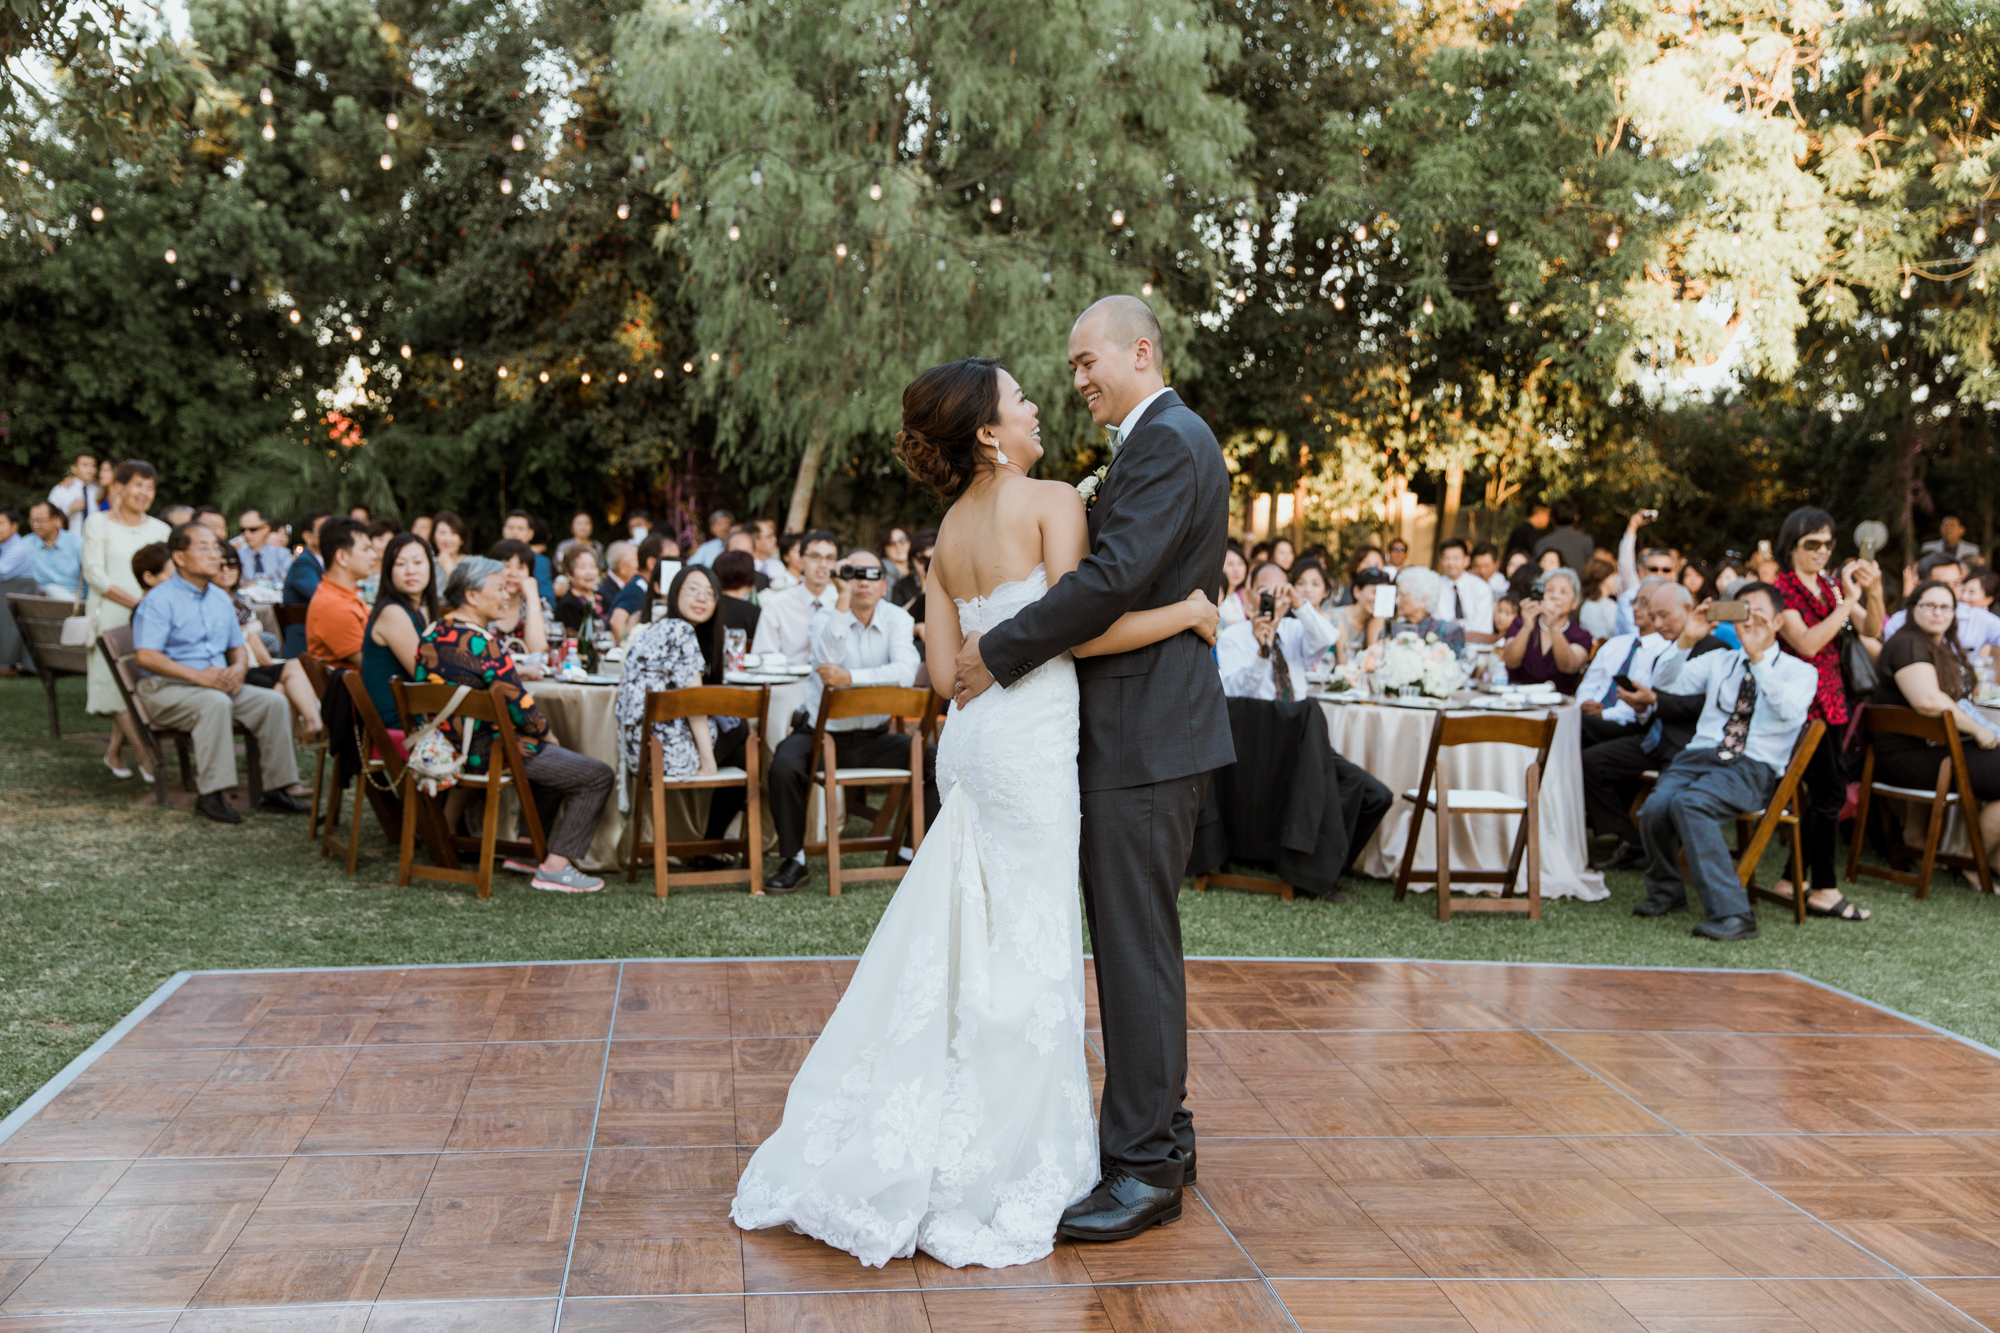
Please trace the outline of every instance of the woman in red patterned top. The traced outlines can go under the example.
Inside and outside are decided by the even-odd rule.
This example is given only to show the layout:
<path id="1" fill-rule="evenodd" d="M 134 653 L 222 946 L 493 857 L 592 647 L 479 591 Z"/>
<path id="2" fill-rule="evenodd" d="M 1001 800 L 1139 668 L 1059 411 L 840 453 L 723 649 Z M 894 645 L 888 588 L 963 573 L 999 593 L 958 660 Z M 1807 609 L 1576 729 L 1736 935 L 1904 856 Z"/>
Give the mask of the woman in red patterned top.
<path id="1" fill-rule="evenodd" d="M 1884 618 L 1879 566 L 1873 561 L 1848 561 L 1840 570 L 1838 583 L 1824 572 L 1835 547 L 1832 516 L 1816 508 L 1799 508 L 1786 518 L 1774 551 L 1781 571 L 1772 582 L 1787 602 L 1778 632 L 1784 650 L 1816 667 L 1820 681 L 1808 718 L 1825 721 L 1827 728 L 1804 773 L 1802 836 L 1805 863 L 1811 882 L 1807 911 L 1844 920 L 1866 920 L 1870 914 L 1847 901 L 1837 888 L 1835 861 L 1839 817 L 1846 799 L 1847 777 L 1841 756 L 1850 714 L 1840 663 L 1839 633 L 1850 622 L 1865 636 L 1880 636 Z M 1798 890 L 1783 879 L 1776 887 L 1779 894 Z"/>

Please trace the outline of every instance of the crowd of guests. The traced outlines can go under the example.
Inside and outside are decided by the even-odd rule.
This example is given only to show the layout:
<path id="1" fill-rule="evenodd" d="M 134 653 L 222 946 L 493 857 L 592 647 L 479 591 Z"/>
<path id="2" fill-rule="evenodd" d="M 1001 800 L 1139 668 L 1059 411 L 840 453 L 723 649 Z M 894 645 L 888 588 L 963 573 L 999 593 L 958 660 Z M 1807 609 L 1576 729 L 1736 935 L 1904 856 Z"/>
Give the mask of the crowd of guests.
<path id="1" fill-rule="evenodd" d="M 559 542 L 541 517 L 515 509 L 482 555 L 463 516 L 444 510 L 399 524 L 361 508 L 308 511 L 291 524 L 252 506 L 230 519 L 214 507 L 156 506 L 157 471 L 144 461 L 105 462 L 87 455 L 24 516 L 0 509 L 0 590 L 82 600 L 94 633 L 131 624 L 138 690 L 153 721 L 193 735 L 200 814 L 235 823 L 233 727 L 257 736 L 267 808 L 303 811 L 293 743 L 325 738 L 321 703 L 301 662 L 355 671 L 395 744 L 406 739 L 391 680 L 495 687 L 504 699 L 548 833 L 545 860 L 508 865 L 545 889 L 589 892 L 602 884 L 578 867 L 618 775 L 610 763 L 563 747 L 531 693 L 570 637 L 623 649 L 617 765 L 629 775 L 643 762 L 645 693 L 721 681 L 731 652 L 808 667 L 805 706 L 774 724 L 769 800 L 780 853 L 764 888 L 783 894 L 802 884 L 812 733 L 826 688 L 919 680 L 926 575 L 936 532 L 892 527 L 860 546 L 823 529 L 782 535 L 774 521 L 715 510 L 694 542 L 628 513 L 622 535 L 602 542 L 589 512 L 573 513 Z M 1312 678 L 1404 633 L 1447 646 L 1491 678 L 1549 687 L 1579 703 L 1586 814 L 1601 868 L 1645 868 L 1648 917 L 1684 911 L 1691 880 L 1716 938 L 1745 938 L 1756 930 L 1718 830 L 1717 815 L 1761 808 L 1810 721 L 1827 727 L 1804 770 L 1801 803 L 1807 884 L 1779 884 L 1819 916 L 1866 919 L 1836 888 L 1835 859 L 1864 702 L 1953 718 L 1964 739 L 1980 827 L 2000 869 L 2000 733 L 1969 704 L 2000 655 L 2000 576 L 1951 516 L 1892 591 L 1875 560 L 1840 552 L 1831 517 L 1810 507 L 1791 514 L 1774 540 L 1706 563 L 1670 546 L 1643 544 L 1654 511 L 1631 514 L 1613 551 L 1599 546 L 1562 501 L 1533 507 L 1503 544 L 1443 540 L 1432 567 L 1413 564 L 1401 538 L 1341 557 L 1281 537 L 1225 551 L 1214 650 L 1226 695 L 1283 702 L 1309 697 Z M 656 723 L 670 777 L 741 767 L 749 729 L 731 717 Z M 147 758 L 107 662 L 90 657 L 88 709 L 113 721 L 104 764 L 124 779 Z M 1935 784 L 1942 746 L 1886 735 L 1874 743 L 1881 780 L 1924 790 Z M 842 764 L 894 765 L 905 744 L 876 717 L 828 722 Z M 708 837 L 720 837 L 742 811 L 741 793 L 724 790 L 710 806 Z M 10 616 L 0 618 L 0 662 L 10 674 L 29 663 Z M 474 725 L 467 762 L 476 772 L 492 764 L 493 730 Z M 268 631 L 259 606 L 293 607 L 282 635 Z"/>

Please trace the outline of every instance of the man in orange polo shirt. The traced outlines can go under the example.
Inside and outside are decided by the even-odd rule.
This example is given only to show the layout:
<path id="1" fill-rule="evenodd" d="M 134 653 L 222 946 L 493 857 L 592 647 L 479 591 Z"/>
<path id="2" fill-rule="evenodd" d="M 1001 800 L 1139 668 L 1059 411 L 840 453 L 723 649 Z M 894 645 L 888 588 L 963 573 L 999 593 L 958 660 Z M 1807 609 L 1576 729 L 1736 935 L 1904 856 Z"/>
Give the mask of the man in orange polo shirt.
<path id="1" fill-rule="evenodd" d="M 325 573 L 309 605 L 306 623 L 306 652 L 326 662 L 360 666 L 369 608 L 360 595 L 357 585 L 376 571 L 380 558 L 368 536 L 367 525 L 348 518 L 327 519 L 320 531 L 320 554 L 325 563 Z"/>

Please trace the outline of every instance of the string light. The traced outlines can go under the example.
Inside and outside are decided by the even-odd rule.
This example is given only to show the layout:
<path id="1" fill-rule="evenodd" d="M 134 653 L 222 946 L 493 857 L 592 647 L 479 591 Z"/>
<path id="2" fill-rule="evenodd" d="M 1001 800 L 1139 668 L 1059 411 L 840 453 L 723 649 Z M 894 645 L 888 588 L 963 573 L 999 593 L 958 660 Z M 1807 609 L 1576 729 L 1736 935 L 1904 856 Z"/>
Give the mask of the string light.
<path id="1" fill-rule="evenodd" d="M 300 323 L 302 318 L 301 312 L 295 309 L 289 312 L 288 317 L 291 323 L 296 324 Z"/>
<path id="2" fill-rule="evenodd" d="M 1142 296 L 1151 296 L 1153 291 L 1153 284 L 1149 281 L 1142 283 L 1141 292 Z"/>
<path id="3" fill-rule="evenodd" d="M 1236 223 L 1237 229 L 1241 235 L 1248 236 L 1252 230 L 1252 222 L 1247 218 L 1239 218 Z"/>
<path id="4" fill-rule="evenodd" d="M 874 201 L 879 201 L 882 197 L 882 188 L 878 177 L 872 181 L 868 191 L 870 199 Z"/>
<path id="5" fill-rule="evenodd" d="M 1344 297 L 1340 294 L 1336 292 L 1333 302 L 1335 310 L 1344 310 L 1345 306 Z"/>
<path id="6" fill-rule="evenodd" d="M 541 383 L 548 383 L 550 378 L 549 373 L 545 370 L 540 372 L 538 378 Z"/>
<path id="7" fill-rule="evenodd" d="M 727 233 L 729 240 L 733 242 L 739 240 L 741 234 L 740 227 L 737 222 L 732 221 L 728 229 Z"/>
<path id="8" fill-rule="evenodd" d="M 392 111 L 385 116 L 385 124 L 387 129 L 391 131 L 398 130 L 400 125 L 399 118 L 396 112 Z"/>
<path id="9" fill-rule="evenodd" d="M 709 358 L 712 363 L 716 363 L 720 361 L 720 356 L 719 352 L 711 352 Z"/>
<path id="10" fill-rule="evenodd" d="M 585 372 L 580 377 L 581 383 L 586 384 L 591 383 L 591 377 L 589 373 Z"/>
<path id="11" fill-rule="evenodd" d="M 503 379 L 507 377 L 508 371 L 504 365 L 497 367 L 497 377 Z"/>
<path id="12" fill-rule="evenodd" d="M 1973 244 L 1978 245 L 1984 245 L 1987 239 L 1987 232 L 1982 220 L 1975 228 L 1972 236 Z"/>
<path id="13" fill-rule="evenodd" d="M 1616 251 L 1620 241 L 1620 233 L 1618 228 L 1615 223 L 1607 239 L 1606 244 L 1608 251 Z"/>
<path id="14" fill-rule="evenodd" d="M 1742 242 L 1742 238 L 1740 232 L 1740 228 L 1733 227 L 1730 240 L 1731 248 L 1740 248 Z"/>
<path id="15" fill-rule="evenodd" d="M 684 372 L 691 373 L 694 371 L 694 365 L 692 361 L 683 362 L 683 368 Z"/>
<path id="16" fill-rule="evenodd" d="M 512 135 L 510 142 L 512 150 L 518 152 L 523 151 L 525 147 L 525 138 L 521 133 L 517 132 Z"/>
<path id="17" fill-rule="evenodd" d="M 1982 291 L 1986 289 L 1986 281 L 1984 272 L 1976 274 L 1972 285 L 1974 289 Z"/>
<path id="18" fill-rule="evenodd" d="M 1045 284 L 1052 284 L 1053 276 L 1051 270 L 1046 269 L 1041 273 L 1042 280 Z"/>
<path id="19" fill-rule="evenodd" d="M 656 379 L 660 379 L 664 377 L 664 370 L 661 368 L 656 368 L 654 372 L 654 376 Z M 691 365 L 687 368 L 691 369 Z"/>
<path id="20" fill-rule="evenodd" d="M 267 119 L 261 131 L 262 136 L 267 142 L 276 140 L 276 132 L 274 122 Z"/>
<path id="21" fill-rule="evenodd" d="M 1422 310 L 1425 315 L 1429 315 L 1433 313 L 1434 309 L 1432 301 L 1427 297 L 1423 304 Z"/>
<path id="22" fill-rule="evenodd" d="M 1490 225 L 1486 232 L 1485 237 L 1486 244 L 1490 247 L 1494 247 L 1498 245 L 1500 238 L 1496 228 Z"/>
<path id="23" fill-rule="evenodd" d="M 504 195 L 511 195 L 513 188 L 513 183 L 510 176 L 503 175 L 499 183 L 500 192 Z"/>
<path id="24" fill-rule="evenodd" d="M 1508 308 L 1508 314 L 1511 316 L 1518 316 L 1520 312 L 1520 303 L 1517 301 L 1510 301 Z"/>
<path id="25" fill-rule="evenodd" d="M 844 241 L 839 241 L 835 247 L 835 254 L 837 261 L 844 260 L 848 253 L 848 247 Z"/>
<path id="26" fill-rule="evenodd" d="M 363 335 L 360 329 L 356 327 L 349 327 L 349 333 L 351 340 L 356 342 L 360 341 Z"/>
<path id="27" fill-rule="evenodd" d="M 1595 315 L 1601 318 L 1606 314 L 1607 306 L 1601 302 L 1595 306 Z M 1753 301 L 1753 308 L 1755 308 L 1755 304 Z"/>
<path id="28" fill-rule="evenodd" d="M 617 382 L 623 384 L 627 382 L 627 374 L 621 371 L 617 376 Z"/>
<path id="29" fill-rule="evenodd" d="M 944 272 L 947 267 L 947 261 L 944 252 L 941 250 L 936 260 L 936 268 L 938 272 Z"/>
<path id="30" fill-rule="evenodd" d="M 454 356 L 451 363 L 452 367 L 455 371 L 462 371 L 464 363 L 462 357 Z"/>
<path id="31" fill-rule="evenodd" d="M 629 219 L 630 211 L 629 203 L 622 197 L 616 208 L 616 216 L 621 220 Z"/>
<path id="32" fill-rule="evenodd" d="M 761 170 L 761 160 L 754 161 L 750 177 L 750 182 L 753 187 L 760 187 L 763 183 L 763 174 Z"/>
<path id="33" fill-rule="evenodd" d="M 1111 223 L 1113 227 L 1123 227 L 1125 220 L 1125 215 L 1121 202 L 1115 203 L 1111 215 Z"/>
<path id="34" fill-rule="evenodd" d="M 1904 299 L 1909 299 L 1913 292 L 1913 274 L 1906 265 L 1904 273 L 1904 279 L 1899 295 Z"/>
<path id="35" fill-rule="evenodd" d="M 1363 225 L 1357 225 L 1354 230 L 1354 238 L 1357 243 L 1364 243 L 1367 238 L 1367 228 Z"/>
<path id="36" fill-rule="evenodd" d="M 1858 222 L 1853 234 L 1852 245 L 1857 249 L 1862 248 L 1865 244 L 1865 232 L 1863 226 Z"/>
<path id="37" fill-rule="evenodd" d="M 407 344 L 403 344 L 399 349 L 401 357 L 406 360 L 412 358 L 412 350 L 411 346 Z"/>
<path id="38" fill-rule="evenodd" d="M 990 213 L 997 215 L 1001 213 L 1003 209 L 1003 201 L 1002 197 L 996 194 L 990 199 L 989 208 Z"/>
<path id="39" fill-rule="evenodd" d="M 259 100 L 262 105 L 269 106 L 273 105 L 274 99 L 272 91 L 267 84 L 260 89 Z"/>
<path id="40" fill-rule="evenodd" d="M 177 263 L 177 255 L 175 249 L 169 248 L 164 252 L 164 261 L 170 265 Z"/>
<path id="41" fill-rule="evenodd" d="M 379 162 L 381 169 L 385 171 L 390 170 L 393 166 L 393 159 L 391 155 L 386 152 L 380 155 Z"/>
<path id="42" fill-rule="evenodd" d="M 93 222 L 102 222 L 105 216 L 104 211 L 101 205 L 92 205 L 89 216 Z"/>

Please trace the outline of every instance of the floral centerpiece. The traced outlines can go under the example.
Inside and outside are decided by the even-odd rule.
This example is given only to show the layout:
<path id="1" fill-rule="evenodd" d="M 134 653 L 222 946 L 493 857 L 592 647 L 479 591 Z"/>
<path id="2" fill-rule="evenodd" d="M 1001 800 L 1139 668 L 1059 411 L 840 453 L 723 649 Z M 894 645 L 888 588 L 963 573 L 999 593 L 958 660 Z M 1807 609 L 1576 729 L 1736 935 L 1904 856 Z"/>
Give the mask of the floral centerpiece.
<path id="1" fill-rule="evenodd" d="M 1363 661 L 1362 669 L 1373 674 L 1378 684 L 1390 692 L 1412 687 L 1431 697 L 1446 698 L 1465 686 L 1465 673 L 1457 655 L 1434 632 L 1419 638 L 1414 632 L 1406 631 L 1371 647 Z"/>

